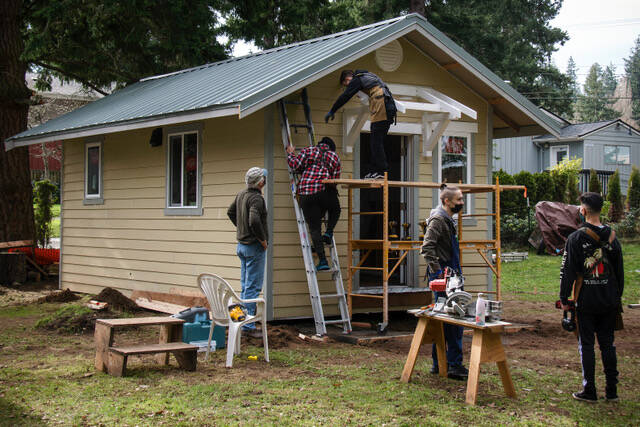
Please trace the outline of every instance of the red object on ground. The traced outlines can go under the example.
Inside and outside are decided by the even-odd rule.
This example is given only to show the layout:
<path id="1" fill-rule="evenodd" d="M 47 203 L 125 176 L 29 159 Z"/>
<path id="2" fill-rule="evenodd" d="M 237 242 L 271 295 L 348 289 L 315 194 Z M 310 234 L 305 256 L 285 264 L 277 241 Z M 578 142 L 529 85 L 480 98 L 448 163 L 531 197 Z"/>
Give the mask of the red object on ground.
<path id="1" fill-rule="evenodd" d="M 446 277 L 441 279 L 435 279 L 429 282 L 429 286 L 432 291 L 437 292 L 445 292 L 446 290 L 446 285 L 447 281 Z"/>
<path id="2" fill-rule="evenodd" d="M 29 247 L 24 247 L 22 248 L 17 248 L 9 249 L 9 252 L 14 252 L 19 251 L 24 253 L 33 257 L 36 263 L 43 266 L 52 264 L 60 261 L 60 249 L 51 249 L 35 248 L 35 256 L 33 252 L 33 248 Z"/>

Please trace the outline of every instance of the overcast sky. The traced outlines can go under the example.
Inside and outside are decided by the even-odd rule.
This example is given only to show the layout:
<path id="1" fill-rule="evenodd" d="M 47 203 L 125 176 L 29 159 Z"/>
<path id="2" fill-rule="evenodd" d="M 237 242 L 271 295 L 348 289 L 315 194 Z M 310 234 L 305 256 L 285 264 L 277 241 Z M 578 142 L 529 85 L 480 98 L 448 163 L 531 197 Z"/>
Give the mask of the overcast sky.
<path id="1" fill-rule="evenodd" d="M 624 72 L 624 59 L 629 57 L 636 40 L 640 33 L 640 0 L 564 0 L 561 10 L 556 19 L 551 22 L 552 26 L 561 28 L 569 34 L 570 39 L 552 57 L 556 66 L 565 73 L 569 57 L 572 56 L 578 67 L 578 80 L 583 83 L 591 65 L 597 61 L 603 67 L 612 63 L 616 66 L 616 74 L 620 77 Z"/>

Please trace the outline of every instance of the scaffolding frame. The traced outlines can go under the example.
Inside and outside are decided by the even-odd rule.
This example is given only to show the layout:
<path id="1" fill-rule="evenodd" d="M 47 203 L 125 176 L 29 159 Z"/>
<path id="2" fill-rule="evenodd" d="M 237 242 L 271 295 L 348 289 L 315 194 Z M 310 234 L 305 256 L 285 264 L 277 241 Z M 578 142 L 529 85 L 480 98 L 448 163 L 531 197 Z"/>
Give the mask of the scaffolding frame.
<path id="1" fill-rule="evenodd" d="M 347 234 L 348 238 L 347 259 L 348 270 L 347 279 L 347 297 L 349 316 L 353 316 L 353 297 L 381 300 L 383 317 L 380 329 L 385 330 L 389 319 L 389 278 L 407 257 L 410 251 L 420 250 L 423 242 L 419 240 L 389 240 L 389 187 L 437 189 L 441 188 L 442 183 L 405 181 L 390 181 L 386 172 L 381 180 L 359 179 L 339 179 L 323 180 L 325 184 L 340 185 L 348 189 L 348 225 Z M 526 187 L 518 185 L 500 185 L 498 177 L 495 184 L 455 184 L 464 194 L 487 193 L 494 193 L 495 213 L 467 214 L 458 215 L 458 238 L 460 246 L 460 267 L 474 268 L 479 267 L 489 268 L 496 278 L 496 291 L 485 290 L 480 292 L 496 294 L 497 300 L 501 300 L 501 255 L 500 232 L 500 192 L 507 190 L 524 190 L 526 198 Z M 463 221 L 464 217 L 494 217 L 496 231 L 493 239 L 477 240 L 463 240 Z M 354 239 L 353 218 L 362 215 L 382 215 L 382 239 Z M 380 189 L 382 193 L 382 211 L 353 211 L 353 193 L 355 189 Z M 362 270 L 382 271 L 382 289 L 381 294 L 353 292 L 353 280 L 356 273 Z M 374 250 L 382 250 L 382 267 L 364 267 L 363 264 Z M 483 260 L 484 264 L 463 264 L 463 251 L 477 252 Z M 355 266 L 353 254 L 357 250 L 365 250 L 364 254 Z M 494 250 L 497 256 L 494 264 L 486 254 Z M 389 257 L 392 251 L 399 253 L 396 257 Z M 389 270 L 391 259 L 396 261 Z M 487 221 L 489 227 L 491 221 Z"/>

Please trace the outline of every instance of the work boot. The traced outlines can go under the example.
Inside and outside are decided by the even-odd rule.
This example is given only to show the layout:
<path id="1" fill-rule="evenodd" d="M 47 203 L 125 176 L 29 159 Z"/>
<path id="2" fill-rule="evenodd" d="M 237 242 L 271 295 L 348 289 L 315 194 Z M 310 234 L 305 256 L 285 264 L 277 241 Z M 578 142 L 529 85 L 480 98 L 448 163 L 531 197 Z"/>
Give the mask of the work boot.
<path id="1" fill-rule="evenodd" d="M 447 374 L 448 378 L 459 380 L 465 380 L 468 376 L 468 371 L 464 366 L 460 365 L 456 365 L 454 366 L 450 366 L 449 365 Z"/>
<path id="2" fill-rule="evenodd" d="M 572 395 L 574 399 L 590 403 L 596 403 L 597 401 L 597 396 L 595 392 L 591 393 L 587 392 L 583 390 L 584 391 L 572 393 Z"/>
<path id="3" fill-rule="evenodd" d="M 605 400 L 609 402 L 617 402 L 619 399 L 617 393 L 617 388 L 618 387 L 615 386 L 611 387 L 606 387 L 606 391 Z"/>
<path id="4" fill-rule="evenodd" d="M 329 246 L 333 245 L 332 244 L 333 236 L 333 231 L 331 231 L 327 230 L 322 236 L 323 243 Z"/>
<path id="5" fill-rule="evenodd" d="M 330 270 L 330 268 L 326 259 L 326 258 L 322 259 L 321 259 L 316 267 L 316 271 L 326 271 Z"/>

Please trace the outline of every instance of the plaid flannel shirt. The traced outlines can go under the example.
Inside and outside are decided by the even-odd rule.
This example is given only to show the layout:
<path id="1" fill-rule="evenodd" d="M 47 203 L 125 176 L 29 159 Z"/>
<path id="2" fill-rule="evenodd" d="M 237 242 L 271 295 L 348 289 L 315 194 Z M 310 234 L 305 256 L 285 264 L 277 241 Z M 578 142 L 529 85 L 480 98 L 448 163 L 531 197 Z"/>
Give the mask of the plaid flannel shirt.
<path id="1" fill-rule="evenodd" d="M 292 153 L 288 154 L 287 158 L 289 166 L 295 173 L 302 175 L 298 183 L 298 194 L 303 195 L 315 194 L 324 190 L 326 186 L 321 182 L 326 179 L 336 179 L 340 177 L 341 169 L 341 165 L 338 155 L 334 152 L 329 150 L 327 145 L 321 144 L 317 146 L 304 148 L 299 154 Z"/>

